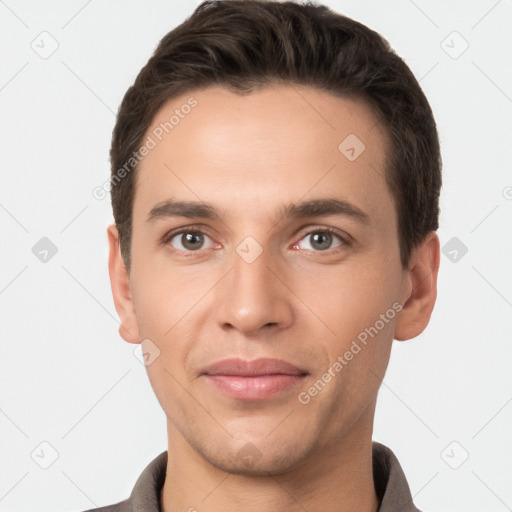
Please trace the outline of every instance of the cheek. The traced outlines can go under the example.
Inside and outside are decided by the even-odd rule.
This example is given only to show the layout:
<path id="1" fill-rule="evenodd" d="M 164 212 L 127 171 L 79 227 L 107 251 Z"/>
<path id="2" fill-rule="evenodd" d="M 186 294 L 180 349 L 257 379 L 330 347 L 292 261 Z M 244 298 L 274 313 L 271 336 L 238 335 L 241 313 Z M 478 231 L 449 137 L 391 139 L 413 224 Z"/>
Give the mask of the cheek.
<path id="1" fill-rule="evenodd" d="M 156 261 L 148 262 L 139 261 L 133 267 L 141 270 L 134 274 L 132 290 L 135 313 L 141 335 L 149 338 L 154 337 L 164 342 L 175 330 L 180 328 L 190 311 L 195 307 L 207 290 L 209 283 L 202 279 L 191 279 L 191 276 L 178 269 L 171 270 L 167 267 L 160 265 Z"/>
<path id="2" fill-rule="evenodd" d="M 138 281 L 137 286 L 132 288 L 134 309 L 141 337 L 155 340 L 159 340 L 163 339 L 167 331 L 172 327 L 173 323 L 171 295 L 168 291 L 163 282 L 154 280 L 147 274 L 143 279 Z"/>
<path id="3" fill-rule="evenodd" d="M 336 416 L 342 424 L 350 416 L 357 416 L 375 397 L 387 366 L 391 349 L 397 312 L 401 305 L 395 300 L 398 296 L 397 276 L 392 272 L 387 273 L 373 265 L 366 269 L 362 267 L 343 270 L 339 267 L 336 272 L 322 273 L 303 288 L 303 293 L 309 294 L 309 306 L 329 328 L 327 332 L 320 323 L 318 327 L 327 333 L 321 340 L 327 352 L 328 365 L 318 368 L 316 379 L 328 379 L 327 391 L 318 402 L 318 406 L 325 409 L 325 413 L 332 414 L 332 407 L 336 409 Z"/>
<path id="4" fill-rule="evenodd" d="M 184 384 L 194 377 L 189 366 L 189 360 L 198 340 L 205 339 L 203 331 L 212 308 L 212 295 L 208 293 L 215 282 L 213 272 L 208 275 L 191 277 L 190 272 L 186 273 L 179 269 L 168 270 L 149 265 L 144 269 L 144 275 L 138 275 L 136 285 L 133 289 L 133 301 L 141 339 L 149 339 L 154 342 L 160 351 L 158 359 L 146 369 L 152 385 L 161 403 L 169 393 L 174 396 L 181 391 L 178 382 Z M 201 349 L 203 354 L 209 350 L 204 345 Z"/>
<path id="5" fill-rule="evenodd" d="M 306 303 L 328 327 L 336 350 L 341 350 L 344 346 L 361 333 L 378 323 L 377 328 L 384 334 L 389 333 L 396 313 L 392 306 L 400 295 L 396 275 L 388 269 L 378 269 L 376 265 L 370 265 L 366 267 L 359 265 L 348 267 L 316 272 L 310 279 L 302 282 L 300 296 L 305 298 Z M 386 318 L 385 327 L 381 325 L 380 316 L 391 310 Z"/>

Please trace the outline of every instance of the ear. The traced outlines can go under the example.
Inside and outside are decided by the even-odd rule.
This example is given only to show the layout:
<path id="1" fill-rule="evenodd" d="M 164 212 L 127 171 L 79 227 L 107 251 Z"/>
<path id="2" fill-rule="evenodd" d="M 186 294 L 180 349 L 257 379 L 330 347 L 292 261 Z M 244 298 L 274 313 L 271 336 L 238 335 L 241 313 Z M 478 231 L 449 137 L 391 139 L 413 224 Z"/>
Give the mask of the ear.
<path id="1" fill-rule="evenodd" d="M 109 244 L 109 272 L 112 292 L 116 310 L 120 318 L 119 335 L 126 341 L 130 343 L 140 343 L 140 339 L 138 325 L 135 316 L 131 288 L 130 277 L 122 259 L 119 240 L 119 234 L 116 225 L 112 224 L 107 227 L 107 232 Z"/>
<path id="2" fill-rule="evenodd" d="M 434 231 L 427 235 L 422 243 L 412 252 L 409 266 L 404 281 L 404 291 L 402 299 L 403 308 L 398 315 L 395 327 L 395 339 L 402 341 L 416 337 L 425 329 L 429 322 L 437 296 L 437 279 L 440 260 L 440 245 L 438 236 Z"/>

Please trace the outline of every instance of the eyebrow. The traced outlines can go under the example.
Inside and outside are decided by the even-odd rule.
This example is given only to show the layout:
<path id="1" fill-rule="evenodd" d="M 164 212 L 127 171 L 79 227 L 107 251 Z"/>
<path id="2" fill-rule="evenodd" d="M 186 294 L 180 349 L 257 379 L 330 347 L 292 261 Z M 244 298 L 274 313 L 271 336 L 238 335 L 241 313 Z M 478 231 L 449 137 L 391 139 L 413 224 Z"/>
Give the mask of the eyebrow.
<path id="1" fill-rule="evenodd" d="M 281 217 L 286 218 L 298 218 L 313 217 L 335 215 L 340 215 L 352 218 L 365 224 L 369 224 L 369 215 L 359 208 L 345 200 L 333 198 L 325 198 L 323 199 L 316 199 L 283 205 L 280 210 Z M 217 220 L 221 220 L 221 216 L 211 204 L 203 202 L 189 201 L 177 201 L 170 199 L 155 205 L 150 211 L 146 222 L 152 222 L 158 219 L 173 217 L 195 218 Z"/>
<path id="2" fill-rule="evenodd" d="M 333 198 L 326 198 L 324 199 L 317 199 L 290 204 L 282 207 L 281 214 L 283 218 L 297 218 L 321 216 L 336 215 L 341 215 L 353 218 L 365 224 L 369 223 L 369 215 L 359 208 L 347 201 Z"/>

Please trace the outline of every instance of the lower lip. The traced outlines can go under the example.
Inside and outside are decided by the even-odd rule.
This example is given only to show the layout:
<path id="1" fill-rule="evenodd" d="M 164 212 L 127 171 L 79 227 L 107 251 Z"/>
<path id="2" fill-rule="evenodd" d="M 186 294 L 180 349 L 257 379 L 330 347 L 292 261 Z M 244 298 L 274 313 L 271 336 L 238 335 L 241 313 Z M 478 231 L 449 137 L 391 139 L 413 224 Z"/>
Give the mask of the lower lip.
<path id="1" fill-rule="evenodd" d="M 263 400 L 271 397 L 292 387 L 303 380 L 306 375 L 292 375 L 275 374 L 271 375 L 247 377 L 239 376 L 211 375 L 207 375 L 208 381 L 210 382 L 226 395 L 233 398 L 241 400 Z"/>

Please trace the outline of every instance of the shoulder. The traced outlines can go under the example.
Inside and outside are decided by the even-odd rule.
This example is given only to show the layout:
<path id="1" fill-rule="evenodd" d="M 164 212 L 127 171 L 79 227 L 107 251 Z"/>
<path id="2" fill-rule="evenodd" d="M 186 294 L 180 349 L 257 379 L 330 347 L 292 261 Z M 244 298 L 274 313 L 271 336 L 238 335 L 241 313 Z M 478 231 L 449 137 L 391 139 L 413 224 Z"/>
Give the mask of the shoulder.
<path id="1" fill-rule="evenodd" d="M 133 512 L 133 508 L 130 499 L 126 499 L 119 503 L 107 506 L 97 508 L 91 509 L 83 512 Z"/>
<path id="2" fill-rule="evenodd" d="M 392 512 L 398 510 L 402 512 L 422 512 L 414 505 L 409 486 L 404 473 L 397 458 L 391 449 L 384 445 L 373 441 L 372 446 L 374 483 L 377 495 L 381 503 L 379 512 Z"/>
<path id="3" fill-rule="evenodd" d="M 152 460 L 143 471 L 138 478 L 132 491 L 130 497 L 118 503 L 112 505 L 91 509 L 83 512 L 135 512 L 139 511 L 152 512 L 160 512 L 160 492 L 165 480 L 167 459 L 167 450 Z"/>

